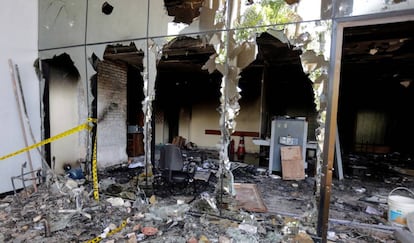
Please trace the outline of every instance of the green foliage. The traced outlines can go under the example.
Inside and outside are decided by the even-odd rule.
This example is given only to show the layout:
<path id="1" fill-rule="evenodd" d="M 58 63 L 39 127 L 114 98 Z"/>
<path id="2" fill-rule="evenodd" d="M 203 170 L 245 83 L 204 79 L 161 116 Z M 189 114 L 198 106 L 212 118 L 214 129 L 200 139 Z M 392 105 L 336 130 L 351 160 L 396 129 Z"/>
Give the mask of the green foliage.
<path id="1" fill-rule="evenodd" d="M 257 32 L 247 28 L 249 27 L 260 26 L 261 26 L 265 25 L 265 21 L 264 17 L 265 16 L 260 14 L 261 10 L 258 10 L 258 7 L 254 5 L 246 10 L 243 16 L 241 16 L 237 22 L 235 24 L 236 29 L 235 34 L 235 38 L 237 42 L 249 41 L 250 39 L 254 37 L 254 32 Z M 262 32 L 266 29 L 262 28 L 258 28 L 260 29 L 256 31 Z"/>
<path id="2" fill-rule="evenodd" d="M 254 34 L 260 32 L 264 32 L 269 25 L 292 22 L 297 19 L 296 13 L 291 10 L 284 0 L 264 0 L 260 1 L 256 1 L 254 4 L 247 8 L 243 15 L 239 17 L 236 21 L 234 25 L 237 29 L 235 35 L 236 42 L 241 43 L 239 42 L 248 41 L 254 39 Z"/>

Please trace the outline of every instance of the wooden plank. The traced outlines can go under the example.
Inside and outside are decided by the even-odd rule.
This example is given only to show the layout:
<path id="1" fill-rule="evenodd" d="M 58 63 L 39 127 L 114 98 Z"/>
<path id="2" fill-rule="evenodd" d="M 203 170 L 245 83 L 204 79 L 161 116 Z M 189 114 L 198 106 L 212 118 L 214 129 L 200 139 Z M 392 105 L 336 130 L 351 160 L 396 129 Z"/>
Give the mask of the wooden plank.
<path id="1" fill-rule="evenodd" d="M 267 212 L 267 208 L 264 203 L 260 193 L 257 188 L 256 184 L 234 183 L 234 187 L 236 192 L 236 197 L 235 199 L 237 203 L 237 208 L 242 208 L 248 211 L 253 212 Z"/>
<path id="2" fill-rule="evenodd" d="M 11 76 L 16 103 L 19 112 L 19 116 L 20 126 L 22 131 L 25 144 L 26 148 L 27 147 L 29 146 L 26 133 L 26 129 L 23 120 L 23 113 L 22 108 L 20 102 L 20 97 L 17 88 L 17 84 L 13 62 L 11 59 L 8 60 L 9 64 L 10 72 Z M 34 192 L 37 192 L 36 176 L 33 167 L 30 151 L 26 151 L 28 152 L 26 154 L 29 162 L 29 166 L 31 173 L 32 183 L 34 190 Z M 22 180 L 25 178 L 21 178 Z"/>
<path id="3" fill-rule="evenodd" d="M 281 152 L 282 178 L 284 180 L 301 180 L 305 179 L 304 163 L 302 157 L 302 153 L 301 146 L 283 146 L 280 148 Z"/>

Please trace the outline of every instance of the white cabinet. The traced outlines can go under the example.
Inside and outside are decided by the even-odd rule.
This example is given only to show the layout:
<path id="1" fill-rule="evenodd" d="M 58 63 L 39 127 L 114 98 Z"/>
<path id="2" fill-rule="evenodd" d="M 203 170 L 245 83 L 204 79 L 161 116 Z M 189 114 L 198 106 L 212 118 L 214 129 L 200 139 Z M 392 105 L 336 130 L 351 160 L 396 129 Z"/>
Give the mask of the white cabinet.
<path id="1" fill-rule="evenodd" d="M 294 119 L 290 118 L 277 118 L 272 120 L 271 133 L 270 147 L 269 160 L 269 172 L 278 171 L 278 172 L 282 171 L 281 166 L 281 155 L 280 148 L 283 146 L 301 146 L 302 152 L 302 157 L 304 164 L 304 168 L 307 168 L 306 163 L 306 151 L 308 122 L 303 118 L 298 118 Z"/>

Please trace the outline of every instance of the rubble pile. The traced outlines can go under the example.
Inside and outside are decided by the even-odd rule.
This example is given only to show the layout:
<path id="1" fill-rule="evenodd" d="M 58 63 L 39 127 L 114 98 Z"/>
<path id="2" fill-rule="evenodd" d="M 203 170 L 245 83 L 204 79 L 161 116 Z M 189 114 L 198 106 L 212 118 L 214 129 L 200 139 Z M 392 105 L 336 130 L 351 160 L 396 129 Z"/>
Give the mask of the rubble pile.
<path id="1" fill-rule="evenodd" d="M 195 190 L 188 184 L 171 186 L 164 184 L 156 185 L 157 169 L 152 170 L 150 176 L 142 166 L 131 166 L 133 160 L 126 164 L 113 166 L 99 172 L 99 201 L 94 198 L 91 180 L 83 179 L 72 179 L 67 176 L 47 176 L 34 193 L 30 186 L 16 194 L 4 195 L 0 200 L 0 242 L 180 242 L 312 242 L 316 241 L 317 204 L 315 198 L 315 179 L 309 176 L 303 180 L 283 180 L 280 176 L 270 173 L 265 169 L 241 162 L 232 162 L 231 169 L 234 176 L 234 183 L 238 185 L 254 185 L 253 189 L 257 189 L 258 202 L 253 202 L 253 206 L 244 205 L 238 200 L 253 196 L 241 191 L 237 197 L 220 194 L 217 189 L 218 159 L 211 157 L 198 157 L 194 154 L 188 153 L 185 160 L 196 162 Z M 334 180 L 331 198 L 328 239 L 333 242 L 397 242 L 393 232 L 402 228 L 391 225 L 387 220 L 387 194 L 397 186 L 413 188 L 414 180 L 411 176 L 393 174 L 378 181 L 380 177 L 355 174 L 340 180 Z M 263 201 L 264 209 L 258 210 L 259 206 L 254 204 Z"/>
<path id="2" fill-rule="evenodd" d="M 286 237 L 291 237 L 291 232 L 286 230 L 283 236 L 283 217 L 261 216 L 239 210 L 235 211 L 224 210 L 220 213 L 207 202 L 209 193 L 205 192 L 190 204 L 186 203 L 187 197 L 172 197 L 158 200 L 155 196 L 150 197 L 147 202 L 137 195 L 136 200 L 120 197 L 114 197 L 101 194 L 99 201 L 95 201 L 86 189 L 88 185 L 82 184 L 83 182 L 67 179 L 60 189 L 57 181 L 48 188 L 46 184 L 38 185 L 38 191 L 26 197 L 26 192 L 22 191 L 15 195 L 8 195 L 1 200 L 1 206 L 0 242 L 96 242 L 102 240 L 106 242 L 228 242 L 232 239 L 236 242 L 276 242 Z M 128 192 L 128 186 L 124 186 L 122 190 L 127 190 L 121 192 Z M 104 179 L 105 183 L 109 184 L 112 179 Z M 116 187 L 111 184 L 105 188 Z M 296 228 L 294 237 L 299 232 Z"/>

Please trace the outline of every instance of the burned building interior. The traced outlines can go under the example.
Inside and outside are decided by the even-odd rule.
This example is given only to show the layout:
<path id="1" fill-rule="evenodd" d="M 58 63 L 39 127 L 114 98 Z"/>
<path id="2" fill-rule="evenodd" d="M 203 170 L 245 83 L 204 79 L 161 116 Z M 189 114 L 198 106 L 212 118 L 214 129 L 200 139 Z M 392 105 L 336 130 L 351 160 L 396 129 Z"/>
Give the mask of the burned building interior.
<path id="1" fill-rule="evenodd" d="M 413 142 L 410 138 L 414 131 L 407 123 L 412 114 L 409 107 L 413 100 L 413 87 L 407 84 L 411 83 L 412 77 L 411 71 L 413 67 L 411 62 L 413 46 L 412 37 L 409 33 L 414 24 L 411 20 L 407 22 L 386 24 L 374 26 L 352 27 L 344 30 L 344 41 L 341 76 L 341 91 L 339 103 L 339 113 L 338 126 L 342 134 L 341 139 L 344 151 L 349 152 L 355 151 L 368 152 L 381 151 L 385 153 L 397 152 L 408 158 L 412 157 Z M 361 129 L 366 129 L 365 117 L 369 116 L 377 117 L 376 126 L 367 126 L 371 129 L 357 134 Z M 407 136 L 399 136 L 403 133 Z"/>
<path id="2" fill-rule="evenodd" d="M 47 139 L 61 129 L 56 123 L 76 124 L 76 115 L 84 112 L 97 120 L 88 120 L 85 130 L 89 131 L 85 144 L 86 158 L 74 162 L 55 157 L 53 151 L 60 148 L 76 154 L 76 148 L 50 143 L 43 144 L 43 166 L 53 169 L 35 176 L 40 180 L 33 188 L 26 183 L 23 165 L 21 177 L 12 177 L 12 181 L 22 179 L 24 187 L 2 194 L 0 201 L 0 241 L 9 242 L 239 242 L 410 242 L 414 237 L 414 213 L 400 221 L 391 219 L 391 193 L 403 194 L 414 211 L 414 128 L 411 122 L 414 100 L 414 21 L 408 21 L 343 27 L 338 93 L 337 99 L 335 144 L 327 144 L 334 153 L 331 185 L 324 170 L 328 163 L 321 150 L 321 128 L 327 125 L 320 112 L 329 98 L 328 83 L 315 80 L 308 70 L 330 65 L 328 60 L 312 54 L 307 60 L 308 51 L 281 37 L 282 30 L 269 28 L 255 33 L 253 47 L 257 52 L 253 59 L 245 64 L 235 76 L 238 93 L 226 92 L 233 74 L 231 69 L 211 68 L 211 60 L 222 55 L 204 35 L 188 34 L 148 41 L 137 40 L 106 44 L 99 43 L 99 48 L 88 50 L 88 63 L 91 67 L 86 86 L 92 98 L 83 102 L 77 95 L 67 96 L 68 89 L 81 94 L 81 76 L 71 56 L 66 53 L 37 60 L 34 66 L 44 85 L 42 92 L 42 135 Z M 163 0 L 166 13 L 174 22 L 190 25 L 201 16 L 204 0 Z M 277 137 L 274 126 L 287 126 L 286 120 L 306 124 L 306 129 Z M 102 12 L 109 16 L 118 9 L 106 1 L 102 6 Z M 155 69 L 153 98 L 149 86 L 150 67 Z M 200 146 L 190 139 L 203 134 L 206 143 Z M 96 161 L 115 160 L 123 161 L 96 167 Z M 307 46 L 308 33 L 298 37 L 298 43 Z M 89 102 L 89 107 L 83 110 L 76 105 Z M 154 67 L 149 64 L 153 52 L 156 60 Z M 281 1 L 292 6 L 300 1 Z M 327 73 L 320 72 L 318 78 L 328 78 Z M 231 127 L 240 118 L 241 127 Z M 281 147 L 275 159 L 275 144 Z M 96 50 L 104 50 L 101 55 L 95 55 Z M 227 55 L 224 67 L 231 62 Z M 235 119 L 229 118 L 232 112 L 236 113 Z M 238 117 L 243 111 L 252 113 Z M 258 1 L 246 1 L 248 6 Z"/>

